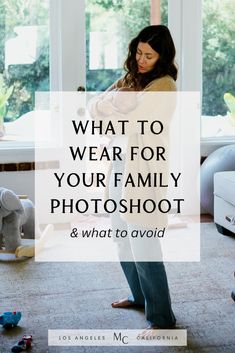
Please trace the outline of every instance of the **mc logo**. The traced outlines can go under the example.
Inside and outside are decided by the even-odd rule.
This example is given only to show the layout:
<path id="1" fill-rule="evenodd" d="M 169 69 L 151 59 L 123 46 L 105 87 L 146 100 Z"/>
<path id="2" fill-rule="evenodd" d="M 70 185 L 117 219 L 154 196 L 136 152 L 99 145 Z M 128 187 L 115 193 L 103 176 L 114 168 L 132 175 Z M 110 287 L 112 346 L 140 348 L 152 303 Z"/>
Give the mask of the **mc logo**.
<path id="1" fill-rule="evenodd" d="M 116 341 L 120 341 L 124 344 L 126 344 L 124 345 L 128 344 L 128 336 L 122 336 L 121 332 L 118 333 L 118 335 L 115 331 L 113 335 L 113 340 Z"/>

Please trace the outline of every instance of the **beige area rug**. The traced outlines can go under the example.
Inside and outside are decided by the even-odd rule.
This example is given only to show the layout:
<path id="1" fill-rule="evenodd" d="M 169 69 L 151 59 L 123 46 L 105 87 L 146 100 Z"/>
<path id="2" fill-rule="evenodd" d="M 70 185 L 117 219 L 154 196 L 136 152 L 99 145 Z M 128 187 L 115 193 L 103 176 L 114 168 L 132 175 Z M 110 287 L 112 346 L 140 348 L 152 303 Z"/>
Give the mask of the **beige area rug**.
<path id="1" fill-rule="evenodd" d="M 24 334 L 32 334 L 34 344 L 31 353 L 65 353 L 69 352 L 114 353 L 182 353 L 231 353 L 235 351 L 235 337 L 234 333 L 235 313 L 235 304 L 230 297 L 231 291 L 235 284 L 233 275 L 235 268 L 234 254 L 235 250 L 235 238 L 222 236 L 216 230 L 214 224 L 201 224 L 201 261 L 197 263 L 167 263 L 166 266 L 174 311 L 177 318 L 177 324 L 179 328 L 186 328 L 188 336 L 188 347 L 58 347 L 48 347 L 48 329 L 137 329 L 147 327 L 143 311 L 130 309 L 112 309 L 110 303 L 129 294 L 128 286 L 118 263 L 35 263 L 33 259 L 17 263 L 1 263 L 0 300 L 0 312 L 17 310 L 22 312 L 22 317 L 18 327 L 10 331 L 5 331 L 0 327 L 0 353 L 10 352 L 11 346 Z"/>

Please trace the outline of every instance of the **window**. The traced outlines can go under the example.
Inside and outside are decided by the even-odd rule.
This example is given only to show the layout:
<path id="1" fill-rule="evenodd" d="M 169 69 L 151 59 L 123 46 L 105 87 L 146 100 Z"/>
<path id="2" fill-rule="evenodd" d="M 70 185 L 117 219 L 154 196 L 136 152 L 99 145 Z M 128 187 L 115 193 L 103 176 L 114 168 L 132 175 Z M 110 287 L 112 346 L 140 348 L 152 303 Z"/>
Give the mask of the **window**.
<path id="1" fill-rule="evenodd" d="M 86 85 L 88 91 L 103 91 L 123 74 L 123 64 L 127 55 L 128 45 L 131 39 L 144 27 L 150 25 L 150 21 L 157 22 L 160 12 L 159 6 L 161 1 L 157 0 L 142 1 L 138 0 L 86 0 L 86 41 L 87 45 L 86 76 Z M 162 23 L 167 24 L 167 0 L 161 0 Z"/>
<path id="2" fill-rule="evenodd" d="M 168 0 L 161 0 L 160 3 L 160 20 L 161 24 L 168 26 Z"/>
<path id="3" fill-rule="evenodd" d="M 225 92 L 234 92 L 235 86 L 235 54 L 234 50 L 235 46 L 235 39 L 234 0 L 226 0 L 222 1 L 218 0 L 203 0 L 203 67 L 203 91 L 202 114 L 205 115 L 215 116 L 219 114 L 225 115 L 227 111 L 223 98 Z"/>
<path id="4" fill-rule="evenodd" d="M 31 124 L 21 124 L 21 117 L 34 110 L 35 100 L 34 95 L 35 91 L 49 91 L 49 0 L 0 0 L 0 28 L 1 32 L 0 43 L 0 93 L 3 97 L 8 90 L 9 94 L 5 107 L 1 107 L 0 116 L 6 127 L 6 140 L 21 140 L 21 134 L 24 135 L 23 140 L 32 140 L 32 130 L 27 132 L 27 127 Z M 12 93 L 7 89 L 12 89 Z"/>
<path id="5" fill-rule="evenodd" d="M 128 44 L 131 38 L 133 38 L 140 29 L 150 24 L 150 5 L 148 1 L 143 2 L 138 0 L 128 1 L 112 1 L 90 0 L 86 2 L 86 22 L 87 44 L 87 90 L 104 90 L 123 74 L 122 68 L 127 52 Z"/>
<path id="6" fill-rule="evenodd" d="M 64 0 L 0 0 L 0 75 L 0 92 L 2 86 L 9 89 L 14 83 L 14 91 L 8 99 L 7 111 L 3 117 L 8 131 L 30 112 L 34 109 L 34 91 L 49 89 L 49 1 L 53 6 L 50 15 L 56 24 L 51 25 L 50 32 L 52 46 L 56 47 L 51 57 L 52 64 L 50 68 L 51 77 L 55 82 L 61 78 L 62 84 L 52 85 L 52 89 L 75 90 L 79 86 L 85 86 L 85 73 L 87 90 L 104 90 L 124 73 L 122 68 L 126 55 L 129 41 L 143 26 L 159 23 L 168 24 L 175 42 L 179 69 L 178 90 L 200 90 L 203 81 L 202 100 L 202 138 L 214 137 L 235 136 L 234 127 L 226 116 L 228 109 L 223 99 L 224 93 L 229 92 L 235 95 L 235 39 L 234 0 L 144 0 L 72 0 L 68 2 Z M 9 139 L 16 140 L 16 136 L 12 134 Z M 203 68 L 201 71 L 201 57 L 203 61 Z M 203 41 L 200 37 L 203 28 Z M 86 34 L 86 50 L 84 48 Z M 86 24 L 84 13 L 86 13 Z M 2 111 L 0 106 L 0 117 Z"/>
<path id="7" fill-rule="evenodd" d="M 202 114 L 203 116 L 202 125 L 204 129 L 202 133 L 204 137 L 212 137 L 235 136 L 235 119 L 230 119 L 227 115 L 228 108 L 224 101 L 224 94 L 228 92 L 235 95 L 235 32 L 234 9 L 234 0 L 202 0 L 203 39 L 203 68 L 202 79 L 203 83 L 202 106 Z"/>

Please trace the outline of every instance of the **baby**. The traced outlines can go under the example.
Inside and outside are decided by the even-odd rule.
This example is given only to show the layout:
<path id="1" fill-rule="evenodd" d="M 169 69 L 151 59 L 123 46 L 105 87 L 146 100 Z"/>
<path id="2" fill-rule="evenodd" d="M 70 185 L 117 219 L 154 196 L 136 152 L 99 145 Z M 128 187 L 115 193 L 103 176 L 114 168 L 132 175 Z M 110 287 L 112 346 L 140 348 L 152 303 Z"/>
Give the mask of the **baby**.
<path id="1" fill-rule="evenodd" d="M 138 93 L 132 88 L 122 87 L 118 88 L 105 92 L 99 96 L 95 104 L 91 104 L 89 108 L 90 113 L 93 118 L 98 114 L 102 114 L 104 116 L 109 116 L 116 113 L 125 114 L 136 108 L 138 100 L 137 101 Z"/>
<path id="2" fill-rule="evenodd" d="M 113 94 L 112 99 L 112 103 L 117 110 L 121 113 L 125 114 L 131 111 L 136 108 L 137 104 L 137 93 L 133 88 L 123 87 L 121 88 L 117 88 L 116 90 L 112 91 Z M 132 93 L 125 93 L 127 92 L 134 92 Z"/>

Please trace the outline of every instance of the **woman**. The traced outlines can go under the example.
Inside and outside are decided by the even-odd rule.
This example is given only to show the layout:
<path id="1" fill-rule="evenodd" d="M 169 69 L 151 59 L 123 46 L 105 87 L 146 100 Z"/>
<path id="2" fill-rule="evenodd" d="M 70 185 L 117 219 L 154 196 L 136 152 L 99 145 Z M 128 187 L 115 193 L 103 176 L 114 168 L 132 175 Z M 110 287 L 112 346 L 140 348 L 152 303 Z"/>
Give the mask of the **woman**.
<path id="1" fill-rule="evenodd" d="M 175 47 L 170 33 L 167 27 L 159 25 L 145 27 L 131 42 L 129 46 L 129 52 L 125 64 L 126 75 L 115 83 L 107 90 L 108 92 L 121 89 L 128 89 L 145 92 L 152 91 L 176 91 L 177 68 L 174 63 L 175 53 Z M 166 329 L 175 327 L 176 320 L 171 307 L 171 303 L 165 269 L 162 261 L 138 261 L 138 256 L 135 256 L 135 249 L 130 239 L 125 239 L 119 243 L 119 249 L 121 256 L 121 265 L 129 285 L 131 292 L 130 296 L 112 303 L 112 308 L 126 308 L 136 305 L 144 305 L 146 318 L 150 328 L 159 328 Z M 113 214 L 111 219 L 113 229 L 126 229 L 130 232 L 134 229 L 142 229 L 146 225 L 144 220 L 138 222 L 138 217 L 127 212 L 121 219 L 119 212 L 118 214 Z M 130 168 L 127 157 L 114 163 L 109 186 L 109 197 L 117 201 L 125 197 L 124 192 L 122 188 L 115 188 L 112 182 L 114 173 L 121 173 L 125 174 Z M 99 99 L 91 110 L 92 115 L 97 117 L 101 112 L 103 116 L 110 116 L 115 109 L 112 96 L 106 92 Z M 151 137 L 148 137 L 148 142 L 143 141 L 145 137 L 138 136 L 134 133 L 127 136 L 120 136 L 119 141 L 124 151 L 129 146 L 151 143 Z M 147 224 L 154 228 L 156 225 L 156 219 L 150 217 Z M 149 169 L 148 165 L 142 167 L 141 173 L 145 168 Z M 135 165 L 136 171 L 139 167 L 139 163 Z M 156 143 L 156 139 L 152 144 Z"/>

